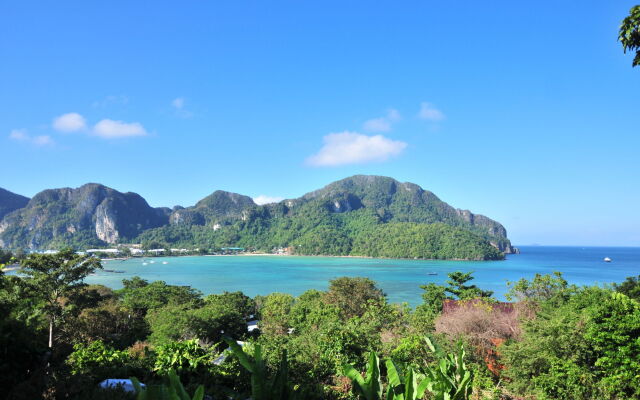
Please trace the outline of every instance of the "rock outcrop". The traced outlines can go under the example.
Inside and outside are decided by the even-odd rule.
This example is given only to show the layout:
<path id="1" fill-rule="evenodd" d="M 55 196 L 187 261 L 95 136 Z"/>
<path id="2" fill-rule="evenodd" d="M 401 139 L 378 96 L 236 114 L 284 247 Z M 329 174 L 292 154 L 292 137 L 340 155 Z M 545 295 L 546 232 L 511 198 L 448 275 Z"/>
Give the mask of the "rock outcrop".
<path id="1" fill-rule="evenodd" d="M 67 188 L 46 190 L 37 194 L 22 208 L 5 215 L 0 224 L 0 247 L 27 247 L 33 249 L 40 249 L 53 244 L 90 245 L 112 244 L 126 238 L 133 238 L 146 229 L 162 226 L 168 222 L 166 210 L 151 208 L 142 197 L 134 193 L 122 193 L 99 184 L 87 184 L 75 189 Z"/>

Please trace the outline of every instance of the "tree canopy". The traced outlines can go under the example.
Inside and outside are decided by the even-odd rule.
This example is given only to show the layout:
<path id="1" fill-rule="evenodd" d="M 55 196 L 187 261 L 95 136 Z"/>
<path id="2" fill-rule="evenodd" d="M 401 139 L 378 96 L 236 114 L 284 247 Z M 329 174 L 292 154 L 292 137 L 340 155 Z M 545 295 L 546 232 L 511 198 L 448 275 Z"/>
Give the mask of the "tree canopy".
<path id="1" fill-rule="evenodd" d="M 632 62 L 633 67 L 640 65 L 640 5 L 632 7 L 629 14 L 622 22 L 619 33 L 619 40 L 622 44 L 624 52 L 635 52 L 635 56 Z"/>
<path id="2" fill-rule="evenodd" d="M 63 298 L 71 294 L 83 285 L 83 279 L 97 269 L 102 268 L 100 260 L 91 256 L 76 254 L 72 249 L 66 249 L 54 254 L 31 254 L 21 262 L 21 272 L 29 278 L 23 282 L 42 299 L 42 309 L 49 317 L 49 347 L 53 347 L 53 331 L 56 320 L 62 317 L 65 308 Z"/>

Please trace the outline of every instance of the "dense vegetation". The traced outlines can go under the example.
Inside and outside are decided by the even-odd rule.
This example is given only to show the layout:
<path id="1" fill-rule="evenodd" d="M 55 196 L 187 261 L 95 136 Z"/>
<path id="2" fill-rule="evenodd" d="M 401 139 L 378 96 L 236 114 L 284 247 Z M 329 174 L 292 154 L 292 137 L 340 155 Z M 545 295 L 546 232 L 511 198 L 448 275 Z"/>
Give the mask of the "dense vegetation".
<path id="1" fill-rule="evenodd" d="M 202 226 L 180 226 L 174 225 L 147 231 L 137 239 L 143 244 L 152 243 L 162 247 L 196 247 L 210 249 L 238 246 L 252 250 L 269 252 L 276 248 L 288 247 L 292 253 L 306 255 L 349 255 L 396 258 L 495 260 L 504 258 L 503 253 L 489 243 L 487 239 L 480 235 L 466 230 L 441 223 L 425 224 L 406 222 L 381 223 L 378 218 L 365 210 L 351 213 L 347 215 L 333 215 L 326 210 L 315 213 L 299 213 L 287 219 L 277 219 L 273 221 L 266 221 L 259 216 L 250 214 L 246 221 L 239 221 L 214 231 Z"/>
<path id="2" fill-rule="evenodd" d="M 72 247 L 82 249 L 132 242 L 141 243 L 147 247 L 200 249 L 206 252 L 225 247 L 240 247 L 252 250 L 270 252 L 278 248 L 288 248 L 293 253 L 311 255 L 356 255 L 407 258 L 490 259 L 502 258 L 501 252 L 512 252 L 504 227 L 491 219 L 449 206 L 433 194 L 413 184 L 399 182 L 391 178 L 374 176 L 354 176 L 334 183 L 296 199 L 260 206 L 256 205 L 250 197 L 218 190 L 187 209 L 182 207 L 153 209 L 140 197 L 131 193 L 120 193 L 100 185 L 90 184 L 77 189 L 47 190 L 35 196 L 26 206 L 7 215 L 0 225 L 0 246 L 12 248 L 27 247 L 33 249 Z"/>
<path id="3" fill-rule="evenodd" d="M 368 231 L 361 232 L 354 241 L 352 254 L 363 255 L 378 257 L 389 257 L 393 258 L 414 257 L 428 259 L 463 259 L 467 260 L 502 259 L 503 254 L 481 237 L 468 231 L 439 223 L 433 224 L 397 223 L 388 223 L 390 224 L 379 225 Z"/>
<path id="4" fill-rule="evenodd" d="M 457 399 L 640 399 L 640 275 L 612 287 L 577 287 L 566 282 L 559 273 L 509 283 L 511 303 L 497 302 L 489 292 L 475 286 L 471 273 L 451 273 L 446 285 L 424 284 L 423 303 L 414 309 L 400 304 L 390 304 L 374 282 L 366 278 L 339 278 L 331 281 L 326 291 L 310 290 L 297 297 L 282 293 L 250 298 L 239 292 L 204 295 L 193 288 L 134 278 L 123 282 L 125 288 L 115 291 L 99 285 L 82 285 L 77 279 L 99 266 L 96 260 L 65 251 L 56 255 L 29 255 L 21 262 L 32 278 L 0 274 L 0 390 L 0 397 L 12 399 L 62 398 L 79 399 L 115 399 L 134 398 L 121 390 L 101 390 L 96 384 L 106 378 L 136 378 L 150 386 L 139 398 L 154 398 L 154 393 L 184 392 L 183 398 L 246 399 L 302 398 L 307 399 Z M 248 332 L 246 322 L 259 318 L 259 330 Z"/>

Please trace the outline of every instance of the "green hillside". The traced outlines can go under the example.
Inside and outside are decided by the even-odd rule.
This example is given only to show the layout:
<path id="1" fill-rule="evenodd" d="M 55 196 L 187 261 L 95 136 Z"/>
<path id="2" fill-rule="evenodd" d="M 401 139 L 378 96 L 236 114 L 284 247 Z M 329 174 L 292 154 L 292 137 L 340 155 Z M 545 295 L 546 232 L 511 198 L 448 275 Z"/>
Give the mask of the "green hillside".
<path id="1" fill-rule="evenodd" d="M 486 217 L 455 209 L 437 198 L 433 193 L 423 190 L 417 185 L 399 182 L 387 177 L 355 176 L 331 184 L 322 189 L 307 194 L 298 199 L 286 200 L 276 204 L 257 206 L 245 203 L 243 208 L 236 209 L 236 215 L 211 219 L 206 223 L 191 224 L 177 223 L 143 232 L 136 240 L 143 242 L 165 243 L 180 246 L 194 246 L 202 248 L 238 246 L 261 251 L 270 251 L 276 248 L 291 247 L 296 254 L 319 255 L 353 255 L 400 258 L 468 259 L 499 259 L 503 257 L 502 252 L 511 252 L 512 248 L 502 225 Z M 209 202 L 208 207 L 218 209 L 217 203 Z"/>
<path id="2" fill-rule="evenodd" d="M 502 225 L 486 217 L 452 207 L 433 194 L 412 183 L 403 183 L 387 177 L 358 175 L 338 181 L 298 198 L 260 206 L 248 196 L 217 190 L 191 207 L 151 208 L 141 196 L 134 193 L 122 193 L 98 184 L 88 184 L 76 189 L 67 188 L 46 190 L 38 194 L 24 206 L 9 213 L 0 222 L 0 247 L 42 249 L 70 246 L 81 248 L 136 242 L 164 246 L 209 249 L 237 247 L 266 252 L 285 247 L 295 254 L 320 255 L 352 255 L 382 257 L 436 259 L 499 259 L 513 250 Z"/>

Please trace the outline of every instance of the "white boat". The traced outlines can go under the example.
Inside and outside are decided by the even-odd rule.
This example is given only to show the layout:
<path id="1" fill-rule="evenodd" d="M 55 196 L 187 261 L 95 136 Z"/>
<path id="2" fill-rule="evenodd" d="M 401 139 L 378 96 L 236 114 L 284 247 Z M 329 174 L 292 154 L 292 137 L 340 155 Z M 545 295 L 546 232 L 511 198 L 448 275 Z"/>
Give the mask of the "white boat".
<path id="1" fill-rule="evenodd" d="M 163 261 L 162 264 L 166 264 L 165 265 L 169 263 L 167 261 Z"/>
<path id="2" fill-rule="evenodd" d="M 607 257 L 605 257 L 603 261 L 606 262 L 610 262 L 612 261 L 611 258 Z"/>

